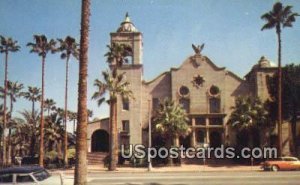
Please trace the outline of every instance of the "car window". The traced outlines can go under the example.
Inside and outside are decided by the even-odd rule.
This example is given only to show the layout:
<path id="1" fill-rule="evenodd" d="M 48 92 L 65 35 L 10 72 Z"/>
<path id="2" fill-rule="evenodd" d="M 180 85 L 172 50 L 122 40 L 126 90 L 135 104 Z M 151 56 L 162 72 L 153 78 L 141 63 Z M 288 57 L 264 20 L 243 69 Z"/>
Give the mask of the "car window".
<path id="1" fill-rule="evenodd" d="M 30 175 L 28 174 L 18 174 L 16 178 L 17 183 L 21 183 L 20 182 L 22 183 L 27 182 L 34 182 L 34 181 Z"/>
<path id="2" fill-rule="evenodd" d="M 36 179 L 36 180 L 40 181 L 44 181 L 43 180 L 48 178 L 49 176 L 50 178 L 50 174 L 45 170 L 41 170 L 43 171 L 40 171 L 33 173 L 33 175 Z"/>
<path id="3" fill-rule="evenodd" d="M 5 183 L 12 183 L 13 179 L 13 175 L 11 174 L 2 174 L 4 175 L 0 175 L 0 184 Z"/>

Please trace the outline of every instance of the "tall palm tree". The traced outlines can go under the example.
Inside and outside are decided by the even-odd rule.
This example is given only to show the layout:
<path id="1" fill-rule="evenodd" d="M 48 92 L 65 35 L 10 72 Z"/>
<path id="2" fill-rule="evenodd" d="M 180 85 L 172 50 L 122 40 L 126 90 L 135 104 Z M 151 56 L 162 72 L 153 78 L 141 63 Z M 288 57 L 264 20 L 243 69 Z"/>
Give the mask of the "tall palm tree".
<path id="1" fill-rule="evenodd" d="M 3 103 L 4 108 L 3 129 L 5 132 L 6 128 L 7 119 L 6 110 L 6 102 L 7 90 L 8 72 L 8 56 L 10 52 L 15 52 L 19 51 L 20 47 L 17 42 L 18 41 L 15 41 L 11 38 L 6 38 L 1 35 L 0 36 L 0 53 L 4 53 L 5 57 L 5 65 L 4 84 L 4 105 Z M 3 160 L 3 164 L 5 167 L 6 163 L 6 141 L 5 134 L 3 134 L 3 156 L 2 154 Z"/>
<path id="2" fill-rule="evenodd" d="M 296 16 L 300 16 L 298 15 L 300 14 L 292 12 L 292 6 L 283 6 L 281 2 L 278 2 L 273 5 L 273 9 L 270 11 L 262 15 L 261 18 L 262 19 L 266 21 L 266 23 L 261 29 L 262 31 L 266 29 L 271 29 L 275 28 L 277 36 L 278 42 L 278 116 L 278 153 L 280 157 L 282 154 L 282 79 L 281 58 L 281 30 L 286 27 L 292 27 L 292 25 L 295 21 Z"/>
<path id="3" fill-rule="evenodd" d="M 56 106 L 55 108 L 56 102 L 52 99 L 46 99 L 44 103 L 44 110 L 46 110 L 49 117 L 50 115 L 50 111 L 52 111 L 56 109 Z"/>
<path id="4" fill-rule="evenodd" d="M 7 128 L 9 128 L 8 139 L 8 147 L 7 160 L 7 164 L 10 165 L 11 165 L 11 148 L 12 150 L 11 141 L 11 127 L 15 122 L 12 120 L 13 116 L 12 117 L 13 111 L 13 103 L 16 102 L 16 98 L 20 97 L 22 94 L 21 90 L 23 89 L 23 84 L 16 82 L 7 81 L 7 90 L 6 94 L 10 99 L 10 121 L 9 121 L 11 125 Z M 0 87 L 0 91 L 4 97 L 4 88 L 2 87 Z"/>
<path id="5" fill-rule="evenodd" d="M 88 58 L 89 36 L 90 9 L 90 0 L 82 0 L 81 19 L 81 29 L 80 36 L 81 34 L 80 43 L 80 54 L 79 59 L 80 65 L 79 65 L 78 100 L 78 118 L 76 144 L 76 155 L 75 170 L 74 185 L 87 185 L 87 160 L 86 162 L 87 154 L 87 141 L 86 143 L 87 137 L 87 86 L 88 64 Z"/>
<path id="6" fill-rule="evenodd" d="M 31 116 L 31 118 L 34 118 L 35 116 L 35 111 L 36 113 L 35 106 L 35 102 L 40 101 L 41 99 L 41 89 L 36 87 L 30 86 L 28 86 L 28 90 L 27 91 L 22 93 L 22 96 L 26 99 L 30 101 L 31 101 L 32 105 Z M 35 149 L 34 151 L 36 140 L 36 135 L 35 135 L 37 126 L 35 121 L 33 119 L 30 124 L 32 124 L 33 134 L 31 135 L 30 150 L 30 156 L 33 157 L 34 157 L 35 153 Z"/>
<path id="7" fill-rule="evenodd" d="M 110 105 L 110 148 L 109 152 L 110 158 L 109 170 L 111 171 L 116 170 L 117 163 L 118 159 L 118 151 L 117 118 L 117 97 L 120 96 L 123 98 L 133 98 L 133 94 L 131 90 L 127 87 L 129 87 L 129 82 L 125 81 L 124 78 L 124 73 L 117 74 L 117 73 L 116 69 L 111 72 L 106 71 L 102 72 L 104 78 L 104 82 L 101 81 L 97 79 L 95 81 L 93 85 L 97 87 L 97 91 L 93 94 L 92 99 L 93 99 L 97 100 L 99 107 L 105 100 L 104 94 L 109 91 L 109 95 L 110 99 L 108 101 Z"/>
<path id="8" fill-rule="evenodd" d="M 64 40 L 62 39 L 58 39 L 60 45 L 57 50 L 61 52 L 61 59 L 65 59 L 66 61 L 66 71 L 65 76 L 66 74 L 65 81 L 65 106 L 64 125 L 64 131 L 65 129 L 64 136 L 64 165 L 66 166 L 68 165 L 67 146 L 68 146 L 67 129 L 68 105 L 68 78 L 69 60 L 71 56 L 72 56 L 77 59 L 78 59 L 79 53 L 79 45 L 77 44 L 75 39 L 69 36 L 67 36 Z"/>
<path id="9" fill-rule="evenodd" d="M 56 42 L 52 39 L 48 42 L 48 40 L 46 36 L 44 35 L 34 35 L 34 43 L 29 42 L 27 45 L 28 46 L 31 48 L 30 52 L 38 54 L 38 56 L 40 56 L 42 60 L 42 88 L 41 103 L 41 107 L 40 126 L 40 139 L 39 158 L 39 165 L 42 166 L 44 165 L 44 110 L 43 112 L 44 104 L 44 87 L 45 67 L 45 60 L 48 53 L 50 51 L 53 53 L 55 50 L 55 46 Z"/>

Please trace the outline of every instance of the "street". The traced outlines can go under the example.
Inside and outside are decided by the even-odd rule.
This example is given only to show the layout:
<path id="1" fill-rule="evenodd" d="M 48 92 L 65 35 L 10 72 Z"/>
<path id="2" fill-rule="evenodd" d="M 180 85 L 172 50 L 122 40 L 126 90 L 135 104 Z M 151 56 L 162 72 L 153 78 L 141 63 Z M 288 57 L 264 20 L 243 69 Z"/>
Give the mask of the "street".
<path id="1" fill-rule="evenodd" d="M 142 172 L 144 173 L 136 172 L 132 173 L 120 172 L 115 172 L 111 173 L 107 172 L 99 173 L 89 173 L 88 178 L 88 185 L 97 185 L 101 184 L 110 185 L 172 185 L 197 185 L 201 184 L 206 185 L 242 185 L 240 184 L 247 185 L 257 184 L 262 185 L 268 184 L 285 185 L 299 185 L 300 179 L 300 172 L 288 171 L 290 172 L 165 172 L 161 173 L 153 172 Z"/>

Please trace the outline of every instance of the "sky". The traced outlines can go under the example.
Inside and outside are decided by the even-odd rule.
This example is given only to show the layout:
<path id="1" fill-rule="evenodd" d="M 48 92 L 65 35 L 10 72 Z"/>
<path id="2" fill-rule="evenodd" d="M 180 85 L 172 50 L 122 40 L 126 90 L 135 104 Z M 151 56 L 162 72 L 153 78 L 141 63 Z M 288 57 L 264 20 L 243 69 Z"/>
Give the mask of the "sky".
<path id="1" fill-rule="evenodd" d="M 277 58 L 277 38 L 274 30 L 260 31 L 264 21 L 260 19 L 261 15 L 270 10 L 276 1 L 272 0 L 150 0 L 91 0 L 91 7 L 89 49 L 88 85 L 88 108 L 93 111 L 93 118 L 102 118 L 108 116 L 108 105 L 98 107 L 95 101 L 90 99 L 96 88 L 92 85 L 96 78 L 101 79 L 101 71 L 108 68 L 104 54 L 108 51 L 106 46 L 110 41 L 110 33 L 115 32 L 123 20 L 127 12 L 138 30 L 143 33 L 143 54 L 144 78 L 147 82 L 172 67 L 179 67 L 186 58 L 194 54 L 191 44 L 199 45 L 205 43 L 202 54 L 208 56 L 218 67 L 223 67 L 243 78 L 257 62 L 261 56 L 265 56 L 276 64 Z M 79 42 L 80 32 L 81 0 L 0 0 L 0 35 L 16 39 L 21 47 L 20 52 L 9 54 L 8 80 L 22 82 L 25 87 L 30 86 L 41 87 L 41 59 L 35 54 L 29 52 L 30 48 L 26 47 L 27 42 L 33 42 L 33 34 L 44 34 L 50 39 L 64 38 L 69 35 L 75 38 Z M 46 59 L 45 98 L 51 98 L 55 100 L 58 107 L 64 107 L 65 61 L 61 60 L 58 54 L 48 54 Z M 300 16 L 292 28 L 284 29 L 282 35 L 282 61 L 283 65 L 290 63 L 300 64 Z M 70 63 L 69 86 L 69 109 L 73 111 L 77 110 L 78 61 L 72 58 Z M 31 108 L 31 103 L 23 99 L 18 99 L 15 105 L 14 116 L 20 116 L 19 111 Z M 300 0 L 295 0 L 281 1 L 285 5 L 292 5 L 295 12 L 300 12 Z M 4 55 L 0 55 L 0 83 L 3 87 L 4 76 Z"/>

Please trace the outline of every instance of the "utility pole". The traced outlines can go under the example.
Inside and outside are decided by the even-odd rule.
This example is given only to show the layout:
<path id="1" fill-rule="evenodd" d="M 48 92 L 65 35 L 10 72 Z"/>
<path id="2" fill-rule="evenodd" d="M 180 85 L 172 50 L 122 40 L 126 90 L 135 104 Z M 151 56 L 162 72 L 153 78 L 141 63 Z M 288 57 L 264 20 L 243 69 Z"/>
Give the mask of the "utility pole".
<path id="1" fill-rule="evenodd" d="M 148 102 L 149 116 L 148 135 L 149 133 L 148 137 L 149 135 L 148 140 L 149 138 L 148 145 L 148 149 L 149 147 L 150 148 L 152 144 L 151 143 L 151 138 L 152 140 L 151 135 L 151 129 L 152 131 L 151 126 L 151 110 L 152 112 L 151 107 L 151 102 L 149 98 Z M 149 159 L 148 164 L 148 171 L 151 171 L 152 169 L 151 158 L 149 158 L 149 154 L 150 155 L 148 152 L 148 161 Z M 147 150 L 150 151 L 149 149 Z"/>

